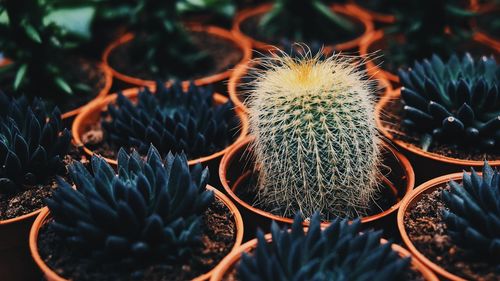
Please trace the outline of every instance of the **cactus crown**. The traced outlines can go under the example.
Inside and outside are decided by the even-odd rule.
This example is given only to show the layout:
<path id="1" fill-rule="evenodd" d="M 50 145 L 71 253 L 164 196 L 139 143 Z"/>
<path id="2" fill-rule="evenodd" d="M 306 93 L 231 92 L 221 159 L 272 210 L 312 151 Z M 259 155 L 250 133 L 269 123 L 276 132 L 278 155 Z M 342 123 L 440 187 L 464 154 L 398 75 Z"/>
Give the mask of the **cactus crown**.
<path id="1" fill-rule="evenodd" d="M 461 59 L 454 55 L 445 63 L 435 54 L 430 60 L 426 59 L 415 63 L 412 69 L 399 71 L 399 75 L 402 85 L 401 94 L 404 104 L 405 117 L 403 121 L 404 125 L 421 133 L 421 146 L 426 151 L 435 139 L 445 143 L 449 143 L 484 150 L 500 147 L 500 96 L 498 86 L 500 75 L 500 68 L 493 57 L 483 57 L 476 60 L 466 53 Z"/>
<path id="2" fill-rule="evenodd" d="M 154 95 L 147 87 L 139 92 L 137 104 L 133 104 L 129 99 L 119 94 L 116 105 L 108 105 L 108 112 L 110 120 L 103 119 L 102 124 L 109 140 L 116 145 L 138 149 L 140 153 L 146 153 L 150 144 L 155 145 L 162 155 L 166 155 L 169 151 L 176 152 L 185 152 L 189 159 L 205 156 L 223 149 L 233 141 L 238 125 L 238 121 L 233 110 L 233 104 L 229 101 L 221 105 L 214 104 L 213 97 L 213 92 L 210 88 L 198 87 L 191 83 L 186 93 L 179 82 L 168 88 L 158 81 Z"/>
<path id="3" fill-rule="evenodd" d="M 302 56 L 291 57 L 284 54 L 264 59 L 260 64 L 265 66 L 263 70 L 256 69 L 251 89 L 248 93 L 247 105 L 249 109 L 250 131 L 255 137 L 254 150 L 256 161 L 259 165 L 259 177 L 258 202 L 273 212 L 286 216 L 292 216 L 300 210 L 307 218 L 317 209 L 326 219 L 337 216 L 346 217 L 357 217 L 366 213 L 378 188 L 379 170 L 379 141 L 373 116 L 373 105 L 371 88 L 369 83 L 353 63 L 353 58 L 339 55 L 320 59 L 321 53 L 313 57 L 308 51 Z"/>
<path id="4" fill-rule="evenodd" d="M 275 0 L 272 10 L 263 16 L 259 22 L 260 30 L 272 38 L 284 37 L 295 42 L 304 40 L 309 42 L 329 40 L 348 35 L 356 31 L 356 27 L 351 21 L 335 12 L 327 5 L 320 0 L 311 0 L 307 1 L 299 0 Z"/>
<path id="5" fill-rule="evenodd" d="M 10 65 L 3 66 L 6 74 L 12 81 L 12 89 L 17 93 L 38 93 L 40 88 L 44 89 L 44 93 L 54 99 L 60 99 L 75 93 L 87 93 L 91 91 L 89 86 L 79 81 L 75 81 L 75 77 L 70 77 L 73 72 L 66 70 L 74 65 L 69 64 L 67 59 L 75 48 L 90 39 L 90 26 L 95 10 L 89 6 L 76 8 L 57 10 L 46 1 L 36 0 L 22 0 L 18 1 L 1 1 L 0 6 L 0 48 L 5 56 L 13 61 Z"/>
<path id="6" fill-rule="evenodd" d="M 31 185 L 43 183 L 56 174 L 64 172 L 63 157 L 67 154 L 72 136 L 67 129 L 63 129 L 59 111 L 56 107 L 51 114 L 46 114 L 44 101 L 35 98 L 31 104 L 25 96 L 17 98 L 11 98 L 0 91 L 0 194 L 13 193 L 23 188 L 26 183 Z"/>
<path id="7" fill-rule="evenodd" d="M 313 215 L 308 231 L 304 233 L 302 217 L 297 215 L 290 231 L 286 228 L 280 229 L 274 220 L 271 229 L 272 241 L 267 242 L 261 230 L 257 234 L 258 244 L 252 255 L 244 254 L 237 269 L 238 278 L 244 281 L 257 280 L 266 281 L 276 280 L 280 281 L 293 280 L 404 280 L 405 273 L 409 268 L 410 258 L 401 258 L 391 248 L 391 243 L 380 244 L 381 232 L 367 232 L 360 235 L 361 225 L 359 219 L 350 224 L 347 220 L 334 219 L 330 225 L 322 231 L 321 226 L 320 215 Z"/>
<path id="8" fill-rule="evenodd" d="M 488 257 L 497 262 L 500 257 L 500 174 L 493 170 L 485 161 L 482 176 L 478 175 L 473 168 L 470 175 L 464 172 L 462 185 L 452 181 L 449 183 L 450 191 L 443 191 L 442 196 L 448 210 L 443 210 L 443 216 L 448 229 L 447 231 L 450 235 L 455 243 L 466 250 L 474 256 L 479 256 Z"/>
<path id="9" fill-rule="evenodd" d="M 96 257 L 119 259 L 157 259 L 171 261 L 188 257 L 194 247 L 200 244 L 202 216 L 214 199 L 213 192 L 206 189 L 208 178 L 208 169 L 203 169 L 198 163 L 190 172 L 185 154 L 175 155 L 169 153 L 163 162 L 156 148 L 151 145 L 145 161 L 136 151 L 129 155 L 121 148 L 118 159 L 118 176 L 107 162 L 100 157 L 94 155 L 91 160 L 93 175 L 79 162 L 74 162 L 70 167 L 70 174 L 77 188 L 76 190 L 63 180 L 59 179 L 59 188 L 55 191 L 52 199 L 47 199 L 47 204 L 55 220 L 51 225 L 62 235 L 69 244 L 81 251 L 89 251 Z"/>

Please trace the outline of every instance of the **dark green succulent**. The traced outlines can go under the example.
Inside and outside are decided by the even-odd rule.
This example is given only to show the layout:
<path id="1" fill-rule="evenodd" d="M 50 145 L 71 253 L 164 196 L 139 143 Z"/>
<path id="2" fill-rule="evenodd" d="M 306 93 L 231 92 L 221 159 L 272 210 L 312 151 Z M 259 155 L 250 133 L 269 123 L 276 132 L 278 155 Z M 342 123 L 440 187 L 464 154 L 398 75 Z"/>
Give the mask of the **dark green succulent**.
<path id="1" fill-rule="evenodd" d="M 236 10 L 236 5 L 235 1 L 231 0 L 195 0 L 197 1 L 190 0 L 180 0 L 176 5 L 178 12 L 182 14 L 189 13 L 202 13 L 211 12 L 217 15 L 222 16 L 231 20 Z"/>
<path id="2" fill-rule="evenodd" d="M 133 60 L 145 68 L 152 74 L 154 79 L 160 79 L 165 80 L 174 78 L 183 80 L 191 78 L 193 74 L 198 72 L 200 68 L 209 67 L 212 61 L 209 56 L 195 45 L 181 20 L 181 16 L 177 9 L 177 4 L 181 2 L 180 0 L 159 1 L 143 0 L 137 0 L 137 4 L 130 14 L 126 24 L 130 30 L 134 32 L 139 36 L 133 43 L 131 56 Z"/>
<path id="3" fill-rule="evenodd" d="M 395 32 L 400 34 L 404 34 L 405 40 L 404 44 L 393 44 L 390 49 L 390 55 L 385 56 L 399 66 L 405 65 L 414 60 L 429 57 L 434 53 L 443 56 L 451 54 L 458 46 L 471 38 L 472 34 L 472 29 L 469 21 L 476 16 L 476 13 L 470 10 L 467 1 L 455 0 L 441 0 L 433 1 L 407 0 L 405 1 L 394 1 L 394 13 L 397 19 L 393 25 L 387 28 L 387 33 Z"/>
<path id="4" fill-rule="evenodd" d="M 216 105 L 213 100 L 213 91 L 209 88 L 190 85 L 187 91 L 183 91 L 181 83 L 175 83 L 170 87 L 166 87 L 158 81 L 154 95 L 147 87 L 139 92 L 137 104 L 132 103 L 129 99 L 119 94 L 116 105 L 109 105 L 107 113 L 110 118 L 103 118 L 102 124 L 108 140 L 115 145 L 138 149 L 140 153 L 145 153 L 151 143 L 155 145 L 162 155 L 166 155 L 169 151 L 178 152 L 185 152 L 189 159 L 193 159 L 211 154 L 228 146 L 234 139 L 238 122 L 233 109 L 233 104 L 229 101 L 221 105 Z"/>
<path id="5" fill-rule="evenodd" d="M 426 151 L 436 139 L 442 143 L 448 143 L 481 150 L 488 150 L 500 147 L 500 96 L 498 85 L 500 74 L 499 66 L 493 57 L 472 58 L 469 54 L 465 54 L 461 59 L 454 55 L 445 63 L 435 54 L 431 58 L 415 63 L 413 67 L 407 70 L 399 70 L 399 75 L 402 85 L 401 94 L 404 105 L 405 117 L 402 124 L 421 133 L 421 146 Z"/>
<path id="6" fill-rule="evenodd" d="M 497 262 L 500 258 L 500 174 L 492 169 L 486 161 L 483 167 L 482 175 L 478 175 L 472 168 L 470 174 L 464 172 L 462 184 L 452 181 L 449 184 L 449 191 L 443 191 L 442 196 L 447 208 L 442 212 L 447 226 L 447 232 L 452 238 L 454 242 L 472 255 L 482 257 L 493 262 Z"/>
<path id="7" fill-rule="evenodd" d="M 76 185 L 76 189 L 62 179 L 58 180 L 59 186 L 52 198 L 46 200 L 54 220 L 51 227 L 65 238 L 66 242 L 80 252 L 97 258 L 128 261 L 158 260 L 175 262 L 189 257 L 195 247 L 201 244 L 202 217 L 209 206 L 214 200 L 214 193 L 206 189 L 209 172 L 198 164 L 190 170 L 184 154 L 174 155 L 169 153 L 163 161 L 155 148 L 151 146 L 147 154 L 147 160 L 143 160 L 136 151 L 129 155 L 121 148 L 118 157 L 118 176 L 111 166 L 101 157 L 93 156 L 91 160 L 93 175 L 79 162 L 74 162 L 69 168 L 71 177 Z"/>
<path id="8" fill-rule="evenodd" d="M 15 93 L 23 93 L 34 95 L 42 88 L 45 96 L 55 100 L 76 93 L 86 93 L 92 89 L 87 85 L 71 76 L 76 71 L 67 71 L 76 67 L 68 61 L 68 57 L 72 57 L 75 49 L 83 42 L 90 39 L 90 23 L 95 11 L 90 7 L 54 10 L 46 0 L 20 0 L 18 1 L 1 1 L 0 6 L 0 49 L 7 58 L 12 59 L 12 63 L 0 69 L 4 80 L 10 85 Z"/>
<path id="9" fill-rule="evenodd" d="M 31 104 L 25 96 L 16 99 L 10 98 L 0 91 L 0 194 L 11 194 L 23 189 L 25 185 L 43 184 L 55 175 L 65 172 L 62 159 L 68 152 L 71 136 L 68 130 L 62 128 L 60 113 L 56 107 L 50 115 L 46 113 L 44 103 L 39 99 L 35 99 Z"/>
<path id="10" fill-rule="evenodd" d="M 297 42 L 305 41 L 310 42 L 318 41 L 323 42 L 330 42 L 342 40 L 346 37 L 352 36 L 357 30 L 356 25 L 343 16 L 335 12 L 326 4 L 321 0 L 312 0 L 308 1 L 298 0 L 275 0 L 272 9 L 262 17 L 259 23 L 259 30 L 269 38 L 288 39 Z"/>
<path id="11" fill-rule="evenodd" d="M 320 280 L 405 280 L 405 273 L 409 268 L 410 258 L 400 258 L 398 254 L 391 249 L 391 243 L 380 244 L 381 232 L 366 232 L 360 235 L 361 225 L 360 220 L 356 220 L 351 223 L 346 220 L 334 219 L 326 229 L 322 230 L 320 218 L 317 213 L 311 219 L 308 232 L 304 232 L 302 216 L 296 215 L 290 232 L 287 228 L 280 229 L 274 221 L 271 228 L 272 242 L 267 242 L 261 230 L 257 234 L 258 244 L 252 255 L 244 254 L 237 269 L 239 279 L 245 281 L 257 281 Z"/>

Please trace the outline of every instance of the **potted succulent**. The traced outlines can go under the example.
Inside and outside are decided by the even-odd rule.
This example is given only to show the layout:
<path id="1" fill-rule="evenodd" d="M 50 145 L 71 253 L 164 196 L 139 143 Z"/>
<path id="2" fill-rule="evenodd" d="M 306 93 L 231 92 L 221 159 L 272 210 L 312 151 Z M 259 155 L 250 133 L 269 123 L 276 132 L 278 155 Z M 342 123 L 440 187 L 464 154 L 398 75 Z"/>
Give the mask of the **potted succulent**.
<path id="1" fill-rule="evenodd" d="M 54 186 L 54 175 L 65 175 L 65 166 L 63 160 L 68 151 L 71 138 L 69 131 L 62 128 L 60 112 L 56 107 L 51 114 L 47 112 L 44 102 L 36 98 L 31 102 L 24 96 L 17 98 L 9 97 L 0 91 L 0 275 L 3 280 L 32 280 L 36 272 L 29 257 L 29 251 L 26 244 L 30 227 L 36 216 L 44 205 L 43 199 L 50 196 Z"/>
<path id="2" fill-rule="evenodd" d="M 291 224 L 293 215 L 299 211 L 307 218 L 317 210 L 325 221 L 338 217 L 352 218 L 363 217 L 363 222 L 373 221 L 385 217 L 397 209 L 399 199 L 413 188 L 414 176 L 412 168 L 404 157 L 379 139 L 373 115 L 373 95 L 369 80 L 364 79 L 363 70 L 351 63 L 353 59 L 339 54 L 320 60 L 320 53 L 313 57 L 309 52 L 301 56 L 294 57 L 277 55 L 263 59 L 266 66 L 252 83 L 252 89 L 246 102 L 248 108 L 250 137 L 240 142 L 230 149 L 221 161 L 219 176 L 227 193 L 257 220 L 274 220 Z"/>
<path id="3" fill-rule="evenodd" d="M 413 191 L 402 203 L 398 215 L 398 227 L 404 242 L 413 256 L 437 273 L 448 280 L 497 280 L 500 269 L 498 264 L 500 249 L 499 221 L 500 211 L 500 175 L 485 162 L 481 176 L 472 169 L 471 173 L 458 173 L 442 176 L 431 180 L 423 184 Z"/>
<path id="4" fill-rule="evenodd" d="M 310 45 L 318 44 L 325 45 L 325 52 L 351 50 L 357 48 L 362 37 L 373 30 L 373 23 L 364 17 L 358 17 L 352 14 L 350 5 L 342 5 L 336 4 L 331 7 L 319 0 L 304 1 L 300 0 L 277 0 L 273 3 L 269 3 L 243 10 L 236 15 L 233 26 L 233 31 L 238 38 L 251 41 L 253 48 L 260 50 L 273 50 L 275 45 L 290 45 L 290 42 L 304 42 Z"/>
<path id="5" fill-rule="evenodd" d="M 322 230 L 320 226 L 321 218 L 317 215 L 311 218 L 309 229 L 303 229 L 303 221 L 301 216 L 296 216 L 290 231 L 286 228 L 280 229 L 274 221 L 269 235 L 265 235 L 259 230 L 256 239 L 250 241 L 241 246 L 239 250 L 234 252 L 225 258 L 212 276 L 211 281 L 230 280 L 363 280 L 438 280 L 434 274 L 415 259 L 411 258 L 408 252 L 401 247 L 381 239 L 381 232 L 370 231 L 363 233 L 359 233 L 361 226 L 360 220 L 356 220 L 350 223 L 346 220 L 335 219 L 328 227 Z"/>
<path id="6" fill-rule="evenodd" d="M 364 38 L 359 51 L 364 56 L 379 51 L 378 59 L 368 61 L 366 65 L 369 74 L 378 77 L 384 77 L 395 83 L 399 82 L 396 72 L 399 68 L 409 67 L 414 60 L 420 60 L 436 54 L 447 59 L 454 53 L 470 52 L 474 55 L 497 54 L 500 50 L 496 45 L 479 43 L 471 24 L 477 13 L 471 10 L 467 5 L 463 5 L 453 0 L 443 0 L 439 2 L 411 0 L 412 1 L 396 1 L 395 12 L 398 21 L 384 29 L 375 32 Z"/>
<path id="7" fill-rule="evenodd" d="M 242 219 L 233 203 L 220 192 L 207 185 L 209 174 L 199 163 L 190 169 L 185 154 L 170 154 L 163 160 L 157 150 L 151 145 L 145 160 L 136 152 L 129 154 L 122 148 L 119 153 L 118 175 L 104 159 L 98 156 L 92 156 L 92 174 L 79 161 L 71 164 L 69 170 L 77 189 L 62 179 L 58 180 L 58 188 L 51 199 L 46 200 L 48 207 L 37 218 L 30 232 L 30 249 L 35 261 L 48 280 L 120 280 L 130 278 L 144 280 L 205 280 L 209 278 L 213 269 L 224 256 L 241 243 L 243 235 Z"/>
<path id="8" fill-rule="evenodd" d="M 204 85 L 219 82 L 229 77 L 231 69 L 239 63 L 248 60 L 251 56 L 251 48 L 245 40 L 236 40 L 230 32 L 214 26 L 186 25 L 181 21 L 181 16 L 176 7 L 180 0 L 164 2 L 141 0 L 137 7 L 130 12 L 125 24 L 130 32 L 109 45 L 104 52 L 103 60 L 112 70 L 114 77 L 129 84 L 141 86 L 154 85 L 154 81 L 159 79 L 165 81 L 170 79 L 187 80 L 194 80 L 197 85 Z"/>
<path id="9" fill-rule="evenodd" d="M 116 165 L 118 148 L 122 146 L 128 149 L 137 149 L 143 156 L 147 151 L 150 143 L 154 144 L 163 156 L 170 151 L 185 152 L 190 164 L 203 163 L 213 169 L 217 170 L 220 158 L 236 140 L 242 139 L 247 133 L 248 124 L 246 115 L 225 97 L 212 91 L 210 87 L 202 87 L 191 84 L 184 90 L 179 81 L 168 87 L 159 81 L 155 87 L 142 89 L 136 88 L 126 90 L 121 93 L 111 95 L 107 98 L 90 106 L 76 118 L 72 128 L 76 145 L 83 146 L 85 152 L 89 154 L 97 153 L 105 157 L 106 161 Z M 214 175 L 212 184 L 218 185 L 218 179 Z"/>
<path id="10" fill-rule="evenodd" d="M 436 54 L 432 58 L 416 62 L 411 69 L 398 71 L 403 86 L 380 100 L 376 108 L 377 126 L 384 135 L 403 150 L 413 165 L 417 175 L 417 182 L 421 183 L 440 175 L 461 171 L 469 166 L 481 167 L 483 159 L 488 159 L 492 165 L 500 165 L 500 109 L 498 85 L 500 70 L 498 63 L 491 57 L 474 58 L 466 53 L 463 57 L 452 55 L 448 61 L 444 61 Z"/>
<path id="11" fill-rule="evenodd" d="M 63 119 L 77 114 L 81 107 L 93 99 L 105 96 L 111 87 L 111 72 L 99 62 L 83 56 L 81 51 L 78 47 L 90 38 L 89 27 L 94 11 L 91 7 L 60 9 L 55 9 L 44 1 L 31 0 L 1 2 L 0 6 L 1 10 L 0 19 L 0 48 L 7 59 L 0 68 L 2 75 L 0 85 L 14 95 L 41 96 L 53 105 L 57 105 L 63 112 Z"/>
<path id="12" fill-rule="evenodd" d="M 367 15 L 369 18 L 371 20 L 382 23 L 395 23 L 396 17 L 392 14 L 394 6 L 396 1 L 390 0 L 350 0 L 355 4 L 354 8 L 358 11 L 357 14 L 362 15 Z"/>

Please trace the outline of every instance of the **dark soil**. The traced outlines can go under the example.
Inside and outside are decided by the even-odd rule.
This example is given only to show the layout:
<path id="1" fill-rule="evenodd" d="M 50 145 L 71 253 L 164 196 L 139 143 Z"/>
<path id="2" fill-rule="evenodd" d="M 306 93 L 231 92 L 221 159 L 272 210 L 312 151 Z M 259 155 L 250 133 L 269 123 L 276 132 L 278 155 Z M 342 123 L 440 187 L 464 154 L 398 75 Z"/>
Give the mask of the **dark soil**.
<path id="1" fill-rule="evenodd" d="M 182 80 L 193 80 L 223 72 L 233 68 L 241 61 L 243 55 L 240 49 L 233 44 L 232 42 L 216 36 L 211 35 L 205 32 L 190 32 L 193 43 L 201 50 L 207 53 L 213 63 L 207 67 L 198 67 L 192 71 L 189 77 L 182 77 L 182 75 L 172 72 L 172 76 L 176 77 Z M 115 49 L 109 56 L 109 62 L 112 67 L 121 73 L 146 80 L 154 80 L 159 79 L 168 81 L 169 77 L 157 77 L 148 71 L 149 68 L 142 62 L 134 61 L 131 55 L 131 50 L 135 47 L 132 40 L 131 43 L 123 44 Z M 167 64 L 170 62 L 163 62 Z"/>
<path id="2" fill-rule="evenodd" d="M 242 32 L 250 37 L 262 42 L 268 43 L 274 45 L 280 45 L 286 42 L 295 42 L 294 38 L 285 38 L 283 35 L 278 38 L 273 38 L 265 35 L 263 31 L 259 27 L 259 22 L 263 15 L 263 14 L 247 18 L 244 22 L 242 22 L 240 27 Z M 363 25 L 359 22 L 355 20 L 351 21 L 357 25 L 356 31 L 358 32 L 344 36 L 345 32 L 338 32 L 338 36 L 334 38 L 318 38 L 311 42 L 304 42 L 311 46 L 320 45 L 318 46 L 327 45 L 332 45 L 349 41 L 354 39 L 358 37 L 363 33 L 364 29 Z M 333 28 L 331 27 L 320 27 L 323 28 Z"/>
<path id="3" fill-rule="evenodd" d="M 229 253 L 234 244 L 236 232 L 236 226 L 232 215 L 226 206 L 219 201 L 215 201 L 213 205 L 209 208 L 204 216 L 204 232 L 202 237 L 203 247 L 199 247 L 187 262 L 176 264 L 167 264 L 157 263 L 144 265 L 139 268 L 130 265 L 125 266 L 118 262 L 108 263 L 81 256 L 66 246 L 61 236 L 54 232 L 50 225 L 51 220 L 41 228 L 38 245 L 41 256 L 48 266 L 58 274 L 74 281 L 92 281 L 96 280 L 105 281 L 128 280 L 190 280 L 209 271 L 224 257 Z"/>
<path id="4" fill-rule="evenodd" d="M 45 206 L 44 199 L 51 197 L 52 192 L 56 187 L 55 180 L 51 180 L 48 184 L 29 185 L 25 185 L 24 190 L 12 195 L 0 195 L 0 220 L 12 219 L 35 211 Z"/>
<path id="5" fill-rule="evenodd" d="M 469 280 L 476 280 L 489 281 L 498 280 L 498 276 L 499 272 L 495 272 L 495 265 L 489 257 L 485 257 L 481 260 L 473 259 L 468 256 L 467 252 L 455 245 L 450 237 L 447 233 L 447 227 L 442 217 L 442 211 L 446 208 L 441 198 L 441 193 L 447 186 L 441 186 L 431 193 L 427 193 L 422 196 L 411 209 L 407 210 L 404 221 L 405 227 L 410 239 L 417 249 L 425 256 L 449 272 Z"/>
<path id="6" fill-rule="evenodd" d="M 45 206 L 44 198 L 51 198 L 52 192 L 58 187 L 53 177 L 49 182 L 45 184 L 27 185 L 24 186 L 21 192 L 11 195 L 0 195 L 0 220 L 4 220 L 13 218 L 27 214 L 37 210 Z M 71 146 L 68 154 L 64 157 L 63 161 L 66 166 L 74 161 L 80 161 L 85 165 L 89 165 L 89 162 L 77 148 Z M 67 181 L 70 179 L 63 173 L 62 177 Z"/>
<path id="7" fill-rule="evenodd" d="M 416 132 L 409 129 L 401 125 L 403 114 L 404 116 L 403 107 L 399 98 L 393 100 L 387 104 L 381 116 L 382 121 L 388 131 L 393 135 L 395 139 L 420 147 L 420 135 Z M 443 143 L 439 143 L 439 141 L 435 141 L 428 149 L 429 152 L 444 156 L 458 159 L 482 161 L 486 159 L 490 161 L 499 160 L 500 158 L 500 151 L 488 151 L 487 153 L 478 151 L 468 150 Z"/>

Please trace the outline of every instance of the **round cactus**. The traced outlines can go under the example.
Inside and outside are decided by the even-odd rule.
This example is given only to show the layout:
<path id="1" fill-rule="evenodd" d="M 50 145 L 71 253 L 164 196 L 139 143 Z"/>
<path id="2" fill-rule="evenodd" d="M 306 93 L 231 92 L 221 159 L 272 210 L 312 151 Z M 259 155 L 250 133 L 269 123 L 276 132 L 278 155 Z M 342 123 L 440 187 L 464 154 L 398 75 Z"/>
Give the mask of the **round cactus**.
<path id="1" fill-rule="evenodd" d="M 305 52 L 303 56 L 292 57 L 282 54 L 263 59 L 264 70 L 257 70 L 246 102 L 249 109 L 251 134 L 256 135 L 253 148 L 259 172 L 257 204 L 283 216 L 291 216 L 299 211 L 307 217 L 311 216 L 316 210 L 320 212 L 325 220 L 334 217 L 356 217 L 366 215 L 377 192 L 380 175 L 379 140 L 374 119 L 372 86 L 363 73 L 353 64 L 355 58 L 337 54 L 323 59 L 320 53 L 314 56 L 309 52 Z"/>

